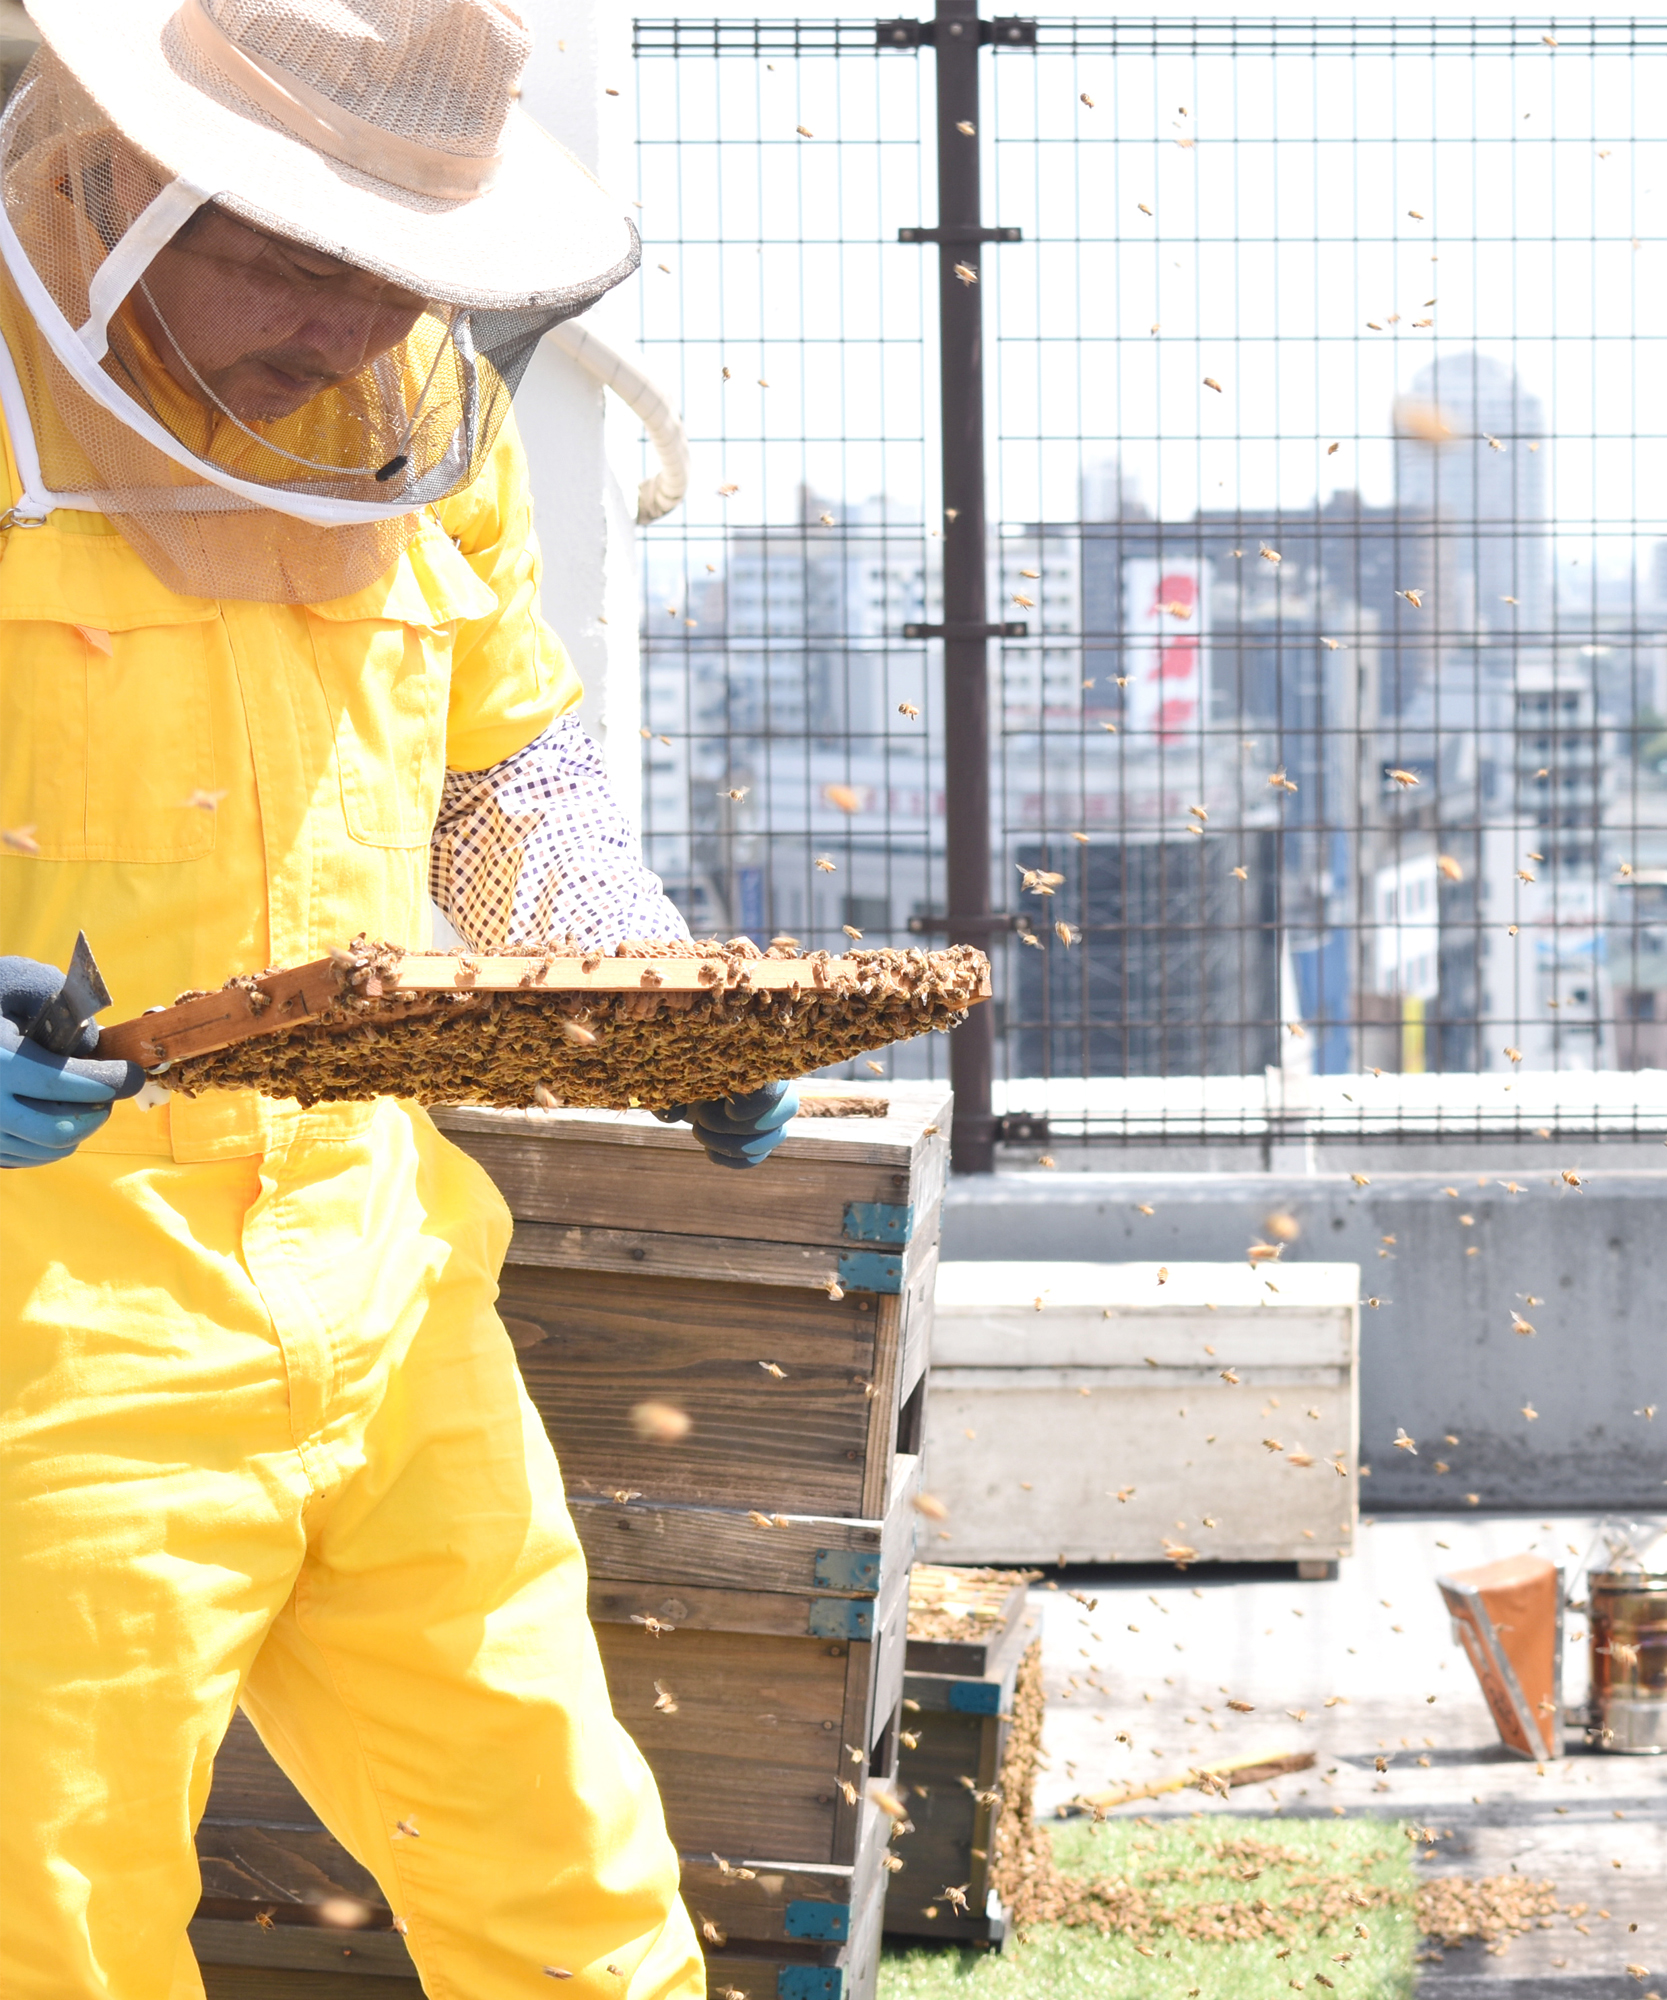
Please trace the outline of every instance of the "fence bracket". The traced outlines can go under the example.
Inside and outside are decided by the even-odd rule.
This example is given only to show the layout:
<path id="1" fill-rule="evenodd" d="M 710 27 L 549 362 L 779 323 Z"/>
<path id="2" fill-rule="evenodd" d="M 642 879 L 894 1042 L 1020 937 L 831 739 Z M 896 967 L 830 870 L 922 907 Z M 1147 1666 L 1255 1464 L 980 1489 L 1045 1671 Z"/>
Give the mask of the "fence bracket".
<path id="1" fill-rule="evenodd" d="M 1023 240 L 1022 230 L 1015 226 L 980 226 L 936 227 L 915 226 L 898 228 L 898 242 L 907 244 L 970 245 L 986 243 L 1018 242 Z"/>
<path id="2" fill-rule="evenodd" d="M 938 21 L 900 18 L 876 21 L 876 46 L 885 49 L 915 49 L 936 44 L 939 30 Z M 1020 17 L 998 17 L 976 22 L 978 44 L 1002 47 L 1036 49 L 1038 36 L 1038 23 L 1035 19 Z M 951 23 L 951 34 L 961 34 L 963 23 Z"/>
<path id="3" fill-rule="evenodd" d="M 958 931 L 994 933 L 1018 930 L 1027 920 L 1013 913 L 941 914 L 925 913 L 912 915 L 907 920 L 907 931 L 914 936 Z"/>
<path id="4" fill-rule="evenodd" d="M 1023 638 L 1028 636 L 1028 623 L 1022 621 L 990 622 L 953 621 L 945 623 L 905 623 L 901 634 L 905 640 L 949 639 L 954 640 L 983 640 L 991 638 Z"/>

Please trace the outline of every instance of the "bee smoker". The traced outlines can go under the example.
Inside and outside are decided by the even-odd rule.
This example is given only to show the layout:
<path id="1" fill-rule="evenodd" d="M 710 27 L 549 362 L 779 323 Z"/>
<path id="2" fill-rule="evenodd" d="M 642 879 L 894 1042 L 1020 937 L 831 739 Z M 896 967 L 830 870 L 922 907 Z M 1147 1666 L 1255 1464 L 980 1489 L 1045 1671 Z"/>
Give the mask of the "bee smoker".
<path id="1" fill-rule="evenodd" d="M 1601 1568 L 1589 1557 L 1587 1591 L 1590 1655 L 1590 1695 L 1584 1722 L 1588 1742 L 1595 1750 L 1644 1755 L 1667 1753 L 1667 1522 L 1611 1519 L 1600 1526 Z"/>
<path id="2" fill-rule="evenodd" d="M 1563 1587 L 1561 1569 L 1541 1556 L 1525 1554 L 1436 1578 L 1451 1619 L 1454 1639 L 1464 1650 L 1481 1687 L 1503 1744 L 1518 1756 L 1536 1760 L 1561 1753 L 1561 1687 Z"/>

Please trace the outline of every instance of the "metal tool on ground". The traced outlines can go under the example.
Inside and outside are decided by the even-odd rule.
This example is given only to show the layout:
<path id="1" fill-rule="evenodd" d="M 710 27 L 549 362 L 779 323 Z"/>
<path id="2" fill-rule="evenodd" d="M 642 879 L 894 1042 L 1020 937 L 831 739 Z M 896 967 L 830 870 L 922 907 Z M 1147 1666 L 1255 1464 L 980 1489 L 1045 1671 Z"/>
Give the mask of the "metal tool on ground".
<path id="1" fill-rule="evenodd" d="M 1454 1641 L 1463 1647 L 1481 1686 L 1502 1742 L 1517 1755 L 1534 1760 L 1559 1754 L 1561 1746 L 1562 1571 L 1545 1557 L 1522 1554 L 1436 1579 L 1452 1619 Z"/>
<path id="2" fill-rule="evenodd" d="M 1312 1768 L 1317 1758 L 1312 1751 L 1274 1752 L 1266 1751 L 1195 1767 L 1169 1777 L 1141 1785 L 1081 1795 L 1058 1806 L 1057 1816 L 1064 1819 L 1108 1810 L 1138 1800 L 1153 1798 L 1193 1787 L 1222 1797 L 1232 1788 L 1262 1783 Z"/>

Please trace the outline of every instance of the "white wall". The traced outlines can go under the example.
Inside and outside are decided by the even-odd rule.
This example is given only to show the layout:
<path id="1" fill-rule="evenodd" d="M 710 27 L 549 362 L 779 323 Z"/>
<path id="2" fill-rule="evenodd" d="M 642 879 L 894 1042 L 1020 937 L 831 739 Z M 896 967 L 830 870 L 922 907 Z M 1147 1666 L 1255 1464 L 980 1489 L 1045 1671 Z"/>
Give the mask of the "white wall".
<path id="1" fill-rule="evenodd" d="M 543 610 L 566 644 L 586 688 L 580 715 L 601 743 L 618 799 L 635 823 L 640 802 L 640 695 L 635 520 L 640 428 L 635 418 L 576 364 L 546 341 L 516 396 L 516 412 L 529 454 L 537 527 L 544 557 Z M 535 42 L 521 103 L 530 115 L 574 152 L 635 219 L 635 110 L 630 8 L 616 0 L 516 0 Z M 633 347 L 638 314 L 633 278 L 593 308 L 586 320 L 615 345 Z"/>

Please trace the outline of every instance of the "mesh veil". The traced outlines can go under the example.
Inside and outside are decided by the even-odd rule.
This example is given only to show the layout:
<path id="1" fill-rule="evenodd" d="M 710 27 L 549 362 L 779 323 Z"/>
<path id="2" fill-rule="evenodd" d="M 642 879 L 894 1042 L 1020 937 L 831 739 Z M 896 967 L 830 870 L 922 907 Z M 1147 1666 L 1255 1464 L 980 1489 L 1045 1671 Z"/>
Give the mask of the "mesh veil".
<path id="1" fill-rule="evenodd" d="M 375 334 L 337 380 L 287 415 L 244 416 L 192 365 L 193 331 L 173 326 L 160 304 L 162 264 L 153 265 L 110 317 L 102 371 L 132 409 L 162 426 L 196 463 L 181 464 L 78 383 L 50 334 L 9 268 L 0 272 L 0 318 L 35 432 L 43 482 L 52 493 L 98 495 L 100 508 L 165 584 L 188 595 L 295 603 L 324 602 L 361 588 L 386 571 L 420 529 L 422 508 L 468 485 L 485 462 L 540 337 L 574 308 L 482 311 L 405 297 L 391 323 L 406 330 L 384 353 Z M 49 48 L 33 58 L 0 120 L 0 199 L 30 268 L 72 330 L 91 318 L 90 290 L 104 260 L 163 189 L 167 176 L 125 139 Z M 271 347 L 275 329 L 260 285 L 238 282 L 213 292 L 214 350 L 230 356 Z M 279 495 L 350 504 L 322 526 L 215 483 L 214 471 Z M 259 274 L 282 334 L 295 318 L 279 245 L 253 235 L 246 240 L 272 249 L 279 275 Z M 166 248 L 185 257 L 216 210 L 201 209 Z M 345 322 L 321 278 L 316 318 L 339 331 Z"/>

